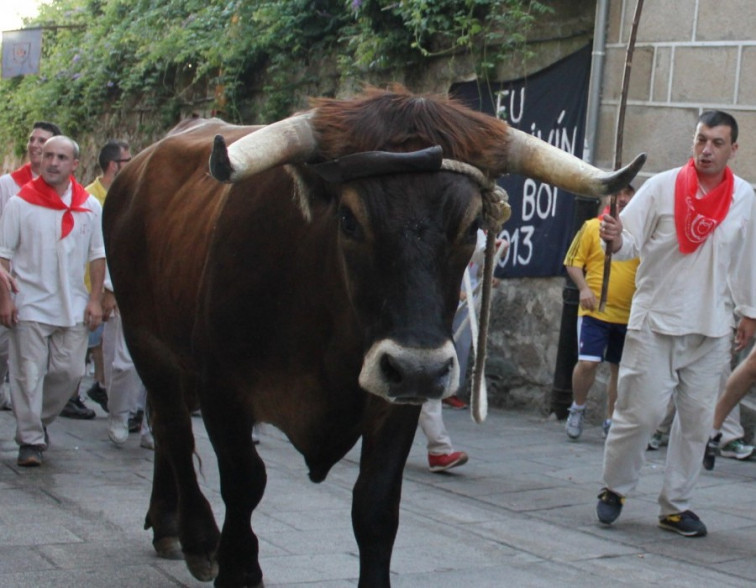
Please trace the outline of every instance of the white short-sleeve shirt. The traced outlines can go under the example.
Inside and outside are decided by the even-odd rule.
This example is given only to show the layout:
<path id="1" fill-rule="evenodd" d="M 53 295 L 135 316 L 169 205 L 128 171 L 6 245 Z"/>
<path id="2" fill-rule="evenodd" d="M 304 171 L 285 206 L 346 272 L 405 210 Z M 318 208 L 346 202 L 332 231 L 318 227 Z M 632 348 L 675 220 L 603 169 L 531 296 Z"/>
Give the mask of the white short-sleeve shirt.
<path id="1" fill-rule="evenodd" d="M 82 206 L 90 212 L 73 212 L 74 228 L 65 238 L 61 239 L 63 211 L 30 204 L 18 196 L 13 196 L 8 200 L 2 215 L 2 230 L 0 234 L 0 257 L 11 261 L 19 289 L 15 300 L 19 319 L 66 327 L 83 322 L 89 296 L 84 282 L 85 268 L 88 262 L 105 257 L 105 252 L 101 224 L 101 206 L 95 197 L 90 196 Z M 71 201 L 71 185 L 61 199 L 68 205 Z"/>

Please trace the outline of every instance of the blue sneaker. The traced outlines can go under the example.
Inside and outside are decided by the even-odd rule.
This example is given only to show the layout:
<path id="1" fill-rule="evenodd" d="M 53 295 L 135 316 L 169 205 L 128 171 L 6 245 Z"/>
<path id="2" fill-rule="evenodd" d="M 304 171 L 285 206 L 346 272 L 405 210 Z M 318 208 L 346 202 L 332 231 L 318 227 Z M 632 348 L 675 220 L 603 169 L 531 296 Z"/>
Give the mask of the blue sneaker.
<path id="1" fill-rule="evenodd" d="M 618 518 L 621 513 L 625 498 L 612 491 L 607 488 L 603 488 L 598 496 L 599 500 L 597 504 L 596 510 L 599 521 L 605 524 L 611 524 Z"/>
<path id="2" fill-rule="evenodd" d="M 602 424 L 602 430 L 603 438 L 606 439 L 608 435 L 608 433 L 611 427 L 612 421 L 611 419 L 605 419 Z"/>
<path id="3" fill-rule="evenodd" d="M 689 509 L 681 513 L 670 515 L 660 518 L 659 525 L 663 529 L 675 532 L 686 537 L 698 537 L 707 535 L 707 529 L 704 523 L 700 520 L 698 516 Z"/>

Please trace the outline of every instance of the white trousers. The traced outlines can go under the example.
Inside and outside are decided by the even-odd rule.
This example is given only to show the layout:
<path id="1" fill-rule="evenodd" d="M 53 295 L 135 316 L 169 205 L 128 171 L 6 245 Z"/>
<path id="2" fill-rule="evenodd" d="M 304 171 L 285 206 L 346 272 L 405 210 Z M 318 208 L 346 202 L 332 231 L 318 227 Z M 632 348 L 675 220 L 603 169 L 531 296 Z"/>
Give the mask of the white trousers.
<path id="1" fill-rule="evenodd" d="M 619 371 L 618 396 L 608 437 L 605 443 L 603 477 L 605 487 L 623 496 L 635 489 L 645 457 L 645 451 L 648 439 L 665 416 L 670 399 L 674 400 L 678 412 L 671 429 L 662 489 L 659 497 L 660 517 L 689 510 L 689 503 L 702 466 L 702 456 L 711 429 L 721 374 L 730 358 L 730 337 L 712 338 L 699 335 L 670 336 L 653 333 L 647 324 L 640 330 L 628 330 Z"/>
<path id="2" fill-rule="evenodd" d="M 140 398 L 144 396 L 146 392 L 137 372 L 124 339 L 120 313 L 116 312 L 105 323 L 103 334 L 103 356 L 106 388 L 108 397 L 109 418 L 123 424 L 127 424 L 129 413 L 136 411 Z"/>
<path id="3" fill-rule="evenodd" d="M 0 325 L 0 405 L 4 404 L 9 400 L 9 386 L 4 386 L 5 379 L 8 374 L 8 365 L 10 338 L 10 330 Z"/>
<path id="4" fill-rule="evenodd" d="M 45 445 L 44 430 L 59 414 L 78 387 L 86 369 L 82 359 L 85 355 L 88 343 L 88 329 L 82 322 L 73 327 L 60 327 L 29 321 L 20 321 L 10 332 L 9 359 L 11 397 L 17 425 L 16 442 L 20 445 Z"/>
<path id="5" fill-rule="evenodd" d="M 741 424 L 740 407 L 738 403 L 727 416 L 724 421 L 721 429 L 722 437 L 720 441 L 720 447 L 724 447 L 732 441 L 744 438 L 745 432 Z M 667 414 L 662 422 L 657 428 L 658 431 L 667 434 L 670 432 L 675 414 L 675 409 L 674 402 L 670 402 Z M 722 371 L 719 387 L 718 399 L 724 394 L 727 380 L 732 372 L 731 364 L 727 363 Z"/>
<path id="6" fill-rule="evenodd" d="M 4 382 L 8 369 L 9 350 L 10 342 L 10 330 L 0 325 L 0 384 Z"/>
<path id="7" fill-rule="evenodd" d="M 429 454 L 436 455 L 445 455 L 453 452 L 451 440 L 444 423 L 442 415 L 442 404 L 441 400 L 435 400 L 431 399 L 426 401 L 422 406 L 419 420 L 419 424 L 423 432 L 427 439 L 427 449 Z"/>

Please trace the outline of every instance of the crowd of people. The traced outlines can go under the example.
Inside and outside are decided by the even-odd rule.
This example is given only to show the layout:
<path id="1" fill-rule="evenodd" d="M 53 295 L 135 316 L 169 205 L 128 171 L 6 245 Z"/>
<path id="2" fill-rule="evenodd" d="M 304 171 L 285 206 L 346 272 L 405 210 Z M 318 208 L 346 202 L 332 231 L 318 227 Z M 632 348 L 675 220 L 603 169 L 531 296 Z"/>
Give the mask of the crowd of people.
<path id="1" fill-rule="evenodd" d="M 738 363 L 733 354 L 743 351 L 756 333 L 756 269 L 750 261 L 756 256 L 756 195 L 750 185 L 732 172 L 728 164 L 737 151 L 738 127 L 734 117 L 720 110 L 701 114 L 694 133 L 692 156 L 685 165 L 655 175 L 637 190 L 629 184 L 616 194 L 616 214 L 608 207 L 581 227 L 565 257 L 565 269 L 579 290 L 578 357 L 572 376 L 573 401 L 564 427 L 570 440 L 578 440 L 583 432 L 588 397 L 601 362 L 609 363 L 608 402 L 602 428 L 605 438 L 603 473 L 596 511 L 600 523 L 614 524 L 638 482 L 646 451 L 668 444 L 664 480 L 659 496 L 658 526 L 688 537 L 707 535 L 706 526 L 691 509 L 693 492 L 702 467 L 713 469 L 717 455 L 745 461 L 755 453 L 739 421 L 738 404 L 756 381 L 756 350 Z M 114 445 L 121 447 L 132 432 L 139 432 L 141 447 L 154 448 L 146 406 L 146 393 L 129 354 L 106 263 L 101 223 L 102 207 L 111 184 L 132 156 L 127 142 L 108 140 L 97 158 L 102 173 L 84 188 L 74 177 L 80 158 L 79 145 L 51 122 L 34 123 L 27 146 L 28 163 L 0 178 L 0 355 L 0 382 L 8 378 L 9 404 L 15 416 L 19 466 L 39 466 L 50 443 L 48 427 L 57 416 L 91 419 L 96 413 L 86 405 L 79 391 L 88 357 L 94 367 L 94 383 L 85 394 L 108 414 L 108 436 Z M 469 455 L 454 449 L 443 421 L 441 400 L 424 404 L 418 425 L 427 437 L 429 470 L 441 472 L 466 464 Z M 463 383 L 470 346 L 470 321 L 474 319 L 473 284 L 478 272 L 475 257 L 466 273 L 454 335 Z M 605 304 L 600 304 L 607 251 L 612 253 Z M 457 396 L 444 402 L 453 408 L 467 408 Z"/>
<path id="2" fill-rule="evenodd" d="M 80 161 L 80 146 L 52 122 L 34 122 L 27 145 L 28 163 L 0 178 L 0 324 L 0 382 L 8 375 L 11 408 L 16 421 L 17 463 L 23 467 L 40 466 L 50 443 L 48 427 L 58 416 L 91 419 L 96 413 L 85 405 L 79 394 L 89 352 L 94 361 L 96 382 L 88 394 L 109 413 L 109 438 L 119 446 L 128 438 L 129 415 L 144 407 L 144 392 L 132 365 L 126 366 L 118 315 L 107 273 L 101 221 L 102 207 L 109 186 L 131 157 L 127 143 L 110 140 L 100 151 L 99 164 L 103 173 L 85 188 L 74 177 Z M 142 447 L 154 448 L 147 417 L 139 425 Z M 111 353 L 99 353 L 102 333 L 112 332 Z M 130 369 L 129 378 L 121 375 Z"/>

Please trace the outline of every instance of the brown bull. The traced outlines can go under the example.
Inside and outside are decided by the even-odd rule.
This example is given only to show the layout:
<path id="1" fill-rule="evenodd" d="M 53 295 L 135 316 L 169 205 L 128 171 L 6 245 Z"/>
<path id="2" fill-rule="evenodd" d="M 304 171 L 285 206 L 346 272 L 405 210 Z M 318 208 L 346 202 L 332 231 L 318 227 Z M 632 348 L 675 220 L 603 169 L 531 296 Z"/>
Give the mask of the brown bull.
<path id="1" fill-rule="evenodd" d="M 184 556 L 193 576 L 223 586 L 261 586 L 257 539 L 250 527 L 251 515 L 266 487 L 265 467 L 251 440 L 252 424 L 265 421 L 281 429 L 304 456 L 312 481 L 322 482 L 331 467 L 362 438 L 360 470 L 353 494 L 352 520 L 360 552 L 360 586 L 388 586 L 391 551 L 397 529 L 402 476 L 423 399 L 452 395 L 458 385 L 458 365 L 450 335 L 462 274 L 474 248 L 481 217 L 481 183 L 475 175 L 441 170 L 434 152 L 411 153 L 437 144 L 445 157 L 472 164 L 490 179 L 508 171 L 543 179 L 574 192 L 596 195 L 611 192 L 637 173 L 639 162 L 619 174 L 605 174 L 498 121 L 442 99 L 414 96 L 397 87 L 390 91 L 370 90 L 356 100 L 317 100 L 309 112 L 266 127 L 241 127 L 206 120 L 174 133 L 142 152 L 119 176 L 105 201 L 104 224 L 109 265 L 132 357 L 148 390 L 156 446 L 153 489 L 145 525 L 153 529 L 155 549 L 164 557 Z M 190 413 L 199 404 L 217 458 L 226 513 L 222 534 L 197 483 L 192 457 L 194 449 Z M 226 185 L 208 174 L 208 160 L 217 134 L 211 169 Z M 370 154 L 346 157 L 375 150 L 406 155 Z"/>

